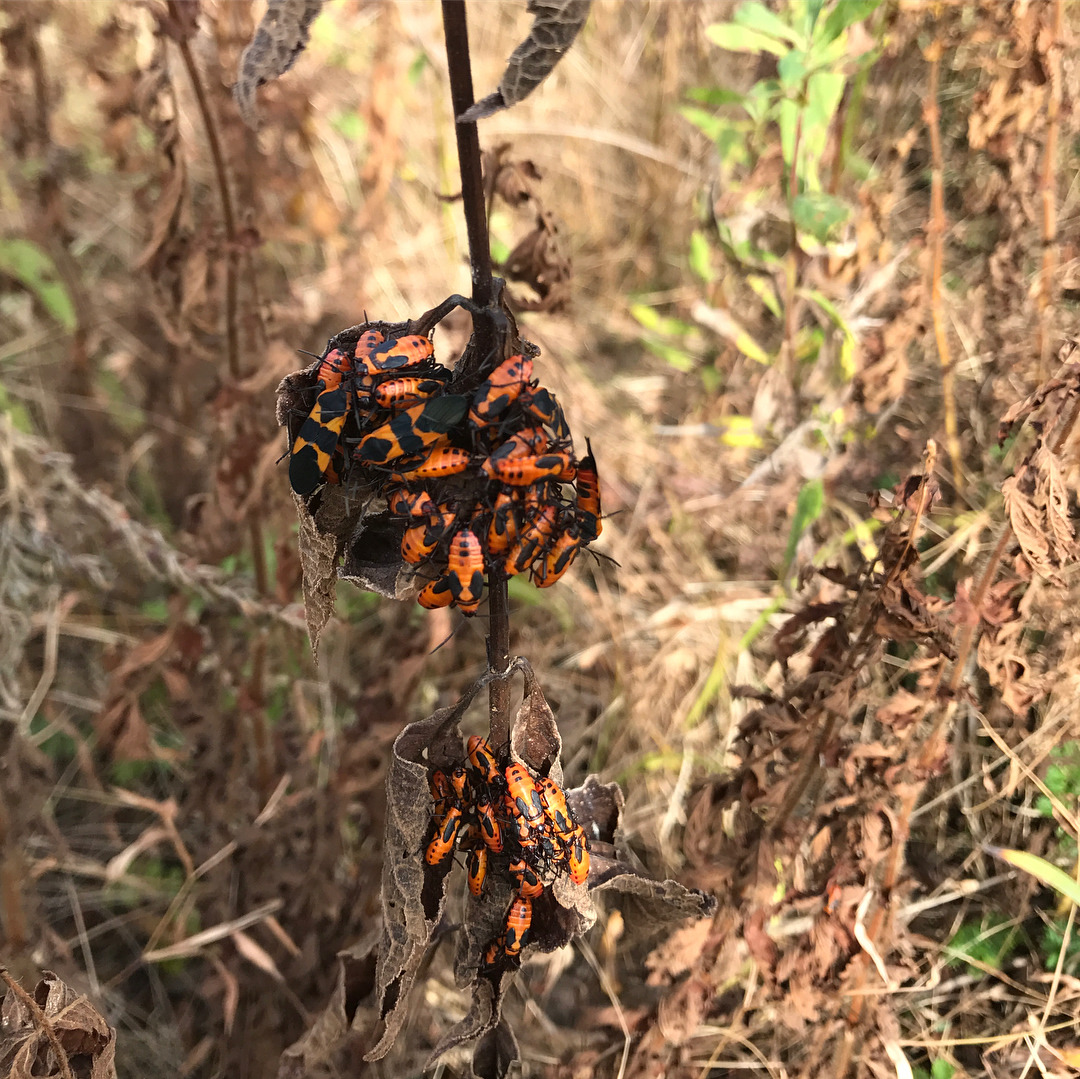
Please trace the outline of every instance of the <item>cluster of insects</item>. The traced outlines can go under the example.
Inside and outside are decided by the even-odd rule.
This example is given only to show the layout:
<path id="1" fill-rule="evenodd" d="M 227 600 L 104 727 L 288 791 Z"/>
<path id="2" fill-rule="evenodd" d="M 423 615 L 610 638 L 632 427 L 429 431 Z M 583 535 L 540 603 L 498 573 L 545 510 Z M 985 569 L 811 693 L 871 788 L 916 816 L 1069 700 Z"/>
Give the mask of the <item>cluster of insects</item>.
<path id="1" fill-rule="evenodd" d="M 320 360 L 316 373 L 315 400 L 293 443 L 289 471 L 291 486 L 299 496 L 308 496 L 324 483 L 345 483 L 355 467 L 385 497 L 391 517 L 402 526 L 401 560 L 429 571 L 431 578 L 417 597 L 428 608 L 455 606 L 468 615 L 477 612 L 487 578 L 528 573 L 537 587 L 549 587 L 562 577 L 583 547 L 597 538 L 602 528 L 599 483 L 591 445 L 584 459 L 574 457 L 569 428 L 555 396 L 532 379 L 532 358 L 515 354 L 481 373 L 481 383 L 456 393 L 452 372 L 435 361 L 432 341 L 420 333 L 388 338 L 382 331 L 368 329 L 351 349 L 334 348 Z"/>
<path id="2" fill-rule="evenodd" d="M 571 815 L 564 792 L 551 777 L 535 778 L 525 766 L 513 760 L 501 767 L 487 742 L 476 735 L 469 739 L 466 762 L 447 773 L 436 769 L 429 778 L 434 807 L 434 833 L 426 848 L 425 862 L 436 867 L 450 857 L 455 847 L 467 852 L 468 890 L 477 898 L 483 894 L 490 859 L 505 859 L 515 892 L 506 916 L 504 932 L 488 944 L 483 963 L 490 968 L 503 956 L 516 957 L 521 951 L 532 920 L 533 903 L 560 873 L 565 871 L 575 883 L 584 884 L 589 870 L 589 855 L 585 833 Z"/>

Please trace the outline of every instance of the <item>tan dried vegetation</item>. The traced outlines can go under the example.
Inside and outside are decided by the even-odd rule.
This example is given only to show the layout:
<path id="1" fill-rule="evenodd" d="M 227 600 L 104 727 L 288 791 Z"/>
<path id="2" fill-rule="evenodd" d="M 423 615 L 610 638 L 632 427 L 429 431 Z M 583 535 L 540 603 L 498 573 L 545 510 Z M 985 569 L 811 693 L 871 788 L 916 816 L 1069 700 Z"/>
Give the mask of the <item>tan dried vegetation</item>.
<path id="1" fill-rule="evenodd" d="M 879 47 L 852 128 L 867 178 L 837 168 L 834 187 L 856 206 L 846 246 L 801 268 L 855 332 L 854 376 L 842 382 L 752 361 L 730 342 L 730 316 L 761 338 L 775 325 L 734 261 L 724 261 L 682 373 L 644 350 L 632 301 L 693 321 L 704 291 L 686 267 L 691 232 L 713 214 L 761 225 L 780 181 L 779 145 L 741 179 L 756 201 L 717 186 L 714 147 L 676 112 L 690 86 L 748 86 L 769 71 L 711 46 L 704 28 L 732 15 L 729 3 L 597 0 L 584 33 L 540 92 L 480 124 L 490 164 L 519 169 L 492 181 L 493 234 L 514 263 L 548 268 L 519 282 L 523 330 L 543 349 L 537 371 L 597 450 L 607 515 L 600 550 L 619 564 L 583 558 L 552 595 L 515 591 L 512 650 L 530 660 L 558 717 L 568 778 L 596 771 L 625 791 L 624 833 L 647 869 L 718 897 L 716 916 L 659 932 L 646 905 L 610 892 L 588 937 L 528 963 L 503 1005 L 530 1075 L 634 1077 L 1070 1074 L 1080 1061 L 1080 984 L 1071 910 L 1053 893 L 992 860 L 983 843 L 1076 860 L 1077 806 L 1049 781 L 1053 751 L 1080 738 L 1077 556 L 1076 159 L 1077 9 L 1061 2 L 886 3 L 868 24 Z M 293 520 L 272 391 L 297 357 L 363 317 L 405 319 L 468 287 L 446 76 L 437 5 L 347 0 L 324 9 L 295 68 L 259 93 L 260 132 L 244 125 L 228 92 L 259 6 L 41 0 L 0 4 L 0 712 L 0 955 L 7 970 L 0 1058 L 14 1074 L 111 1075 L 153 1075 L 412 1075 L 469 1007 L 442 946 L 415 968 L 405 1035 L 385 1060 L 363 1065 L 370 948 L 381 930 L 379 881 L 392 741 L 406 724 L 452 702 L 485 669 L 483 634 L 475 623 L 342 592 L 316 668 L 308 651 Z M 515 5 L 482 5 L 471 29 L 477 93 L 496 86 L 525 14 Z M 793 537 L 800 490 L 818 479 L 825 498 L 817 517 Z M 1009 948 L 949 951 L 949 942 L 972 927 Z M 756 440 L 718 440 L 730 416 L 753 417 Z M 438 338 L 449 360 L 464 342 L 465 323 L 451 323 Z M 1042 931 L 1052 922 L 1066 937 L 1056 966 Z M 467 1075 L 469 1053 L 453 1049 L 447 1067 Z"/>

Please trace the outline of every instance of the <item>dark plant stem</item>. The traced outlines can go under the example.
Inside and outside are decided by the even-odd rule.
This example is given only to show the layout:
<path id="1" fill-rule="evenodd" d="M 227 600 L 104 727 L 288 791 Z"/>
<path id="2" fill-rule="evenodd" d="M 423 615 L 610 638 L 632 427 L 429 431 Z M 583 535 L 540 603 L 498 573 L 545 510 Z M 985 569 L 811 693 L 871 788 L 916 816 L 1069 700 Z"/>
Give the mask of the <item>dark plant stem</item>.
<path id="1" fill-rule="evenodd" d="M 462 201 L 470 253 L 473 301 L 484 309 L 493 306 L 498 298 L 492 272 L 478 131 L 476 123 L 459 123 L 455 119 L 474 104 L 474 99 L 465 4 L 464 0 L 442 0 L 442 12 L 461 181 Z M 489 576 L 489 631 L 487 643 L 489 669 L 500 674 L 508 670 L 510 641 L 508 592 L 506 579 L 492 572 Z M 489 687 L 490 742 L 496 746 L 504 746 L 509 741 L 509 684 L 506 678 L 494 678 Z M 496 329 L 492 320 L 473 320 L 477 351 L 482 357 L 494 353 Z"/>

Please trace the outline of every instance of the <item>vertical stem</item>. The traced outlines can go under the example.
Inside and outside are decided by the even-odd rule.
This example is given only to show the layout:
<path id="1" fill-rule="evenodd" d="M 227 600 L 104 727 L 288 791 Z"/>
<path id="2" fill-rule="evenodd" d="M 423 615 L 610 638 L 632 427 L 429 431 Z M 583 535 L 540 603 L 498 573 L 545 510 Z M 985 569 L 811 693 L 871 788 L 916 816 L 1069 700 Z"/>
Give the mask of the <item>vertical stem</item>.
<path id="1" fill-rule="evenodd" d="M 464 0 L 442 0 L 442 13 L 460 170 L 463 208 L 469 245 L 472 276 L 472 299 L 481 307 L 491 307 L 497 300 L 490 253 L 477 123 L 460 123 L 455 120 L 474 103 L 465 5 Z M 489 669 L 501 673 L 509 667 L 510 632 L 507 581 L 501 574 L 491 573 L 489 577 L 489 630 L 487 645 Z M 507 679 L 493 679 L 489 689 L 490 742 L 501 747 L 509 742 L 509 685 Z M 494 324 L 487 319 L 473 320 L 480 355 L 492 354 L 497 343 Z"/>
<path id="2" fill-rule="evenodd" d="M 464 209 L 472 270 L 473 300 L 482 307 L 494 303 L 495 294 L 486 218 L 478 132 L 476 123 L 455 122 Z M 451 98 L 455 119 L 474 104 L 474 98 L 464 0 L 443 0 L 442 9 L 451 91 Z"/>
<path id="3" fill-rule="evenodd" d="M 940 63 L 944 48 L 940 40 L 936 39 L 925 52 L 930 64 L 929 87 L 923 113 L 930 133 L 932 167 L 931 180 L 931 215 L 927 230 L 931 243 L 931 311 L 936 343 L 942 375 L 942 387 L 946 440 L 955 491 L 958 495 L 962 488 L 961 455 L 954 392 L 954 371 L 951 359 L 942 301 L 942 281 L 946 224 L 944 204 L 944 171 L 938 100 Z"/>

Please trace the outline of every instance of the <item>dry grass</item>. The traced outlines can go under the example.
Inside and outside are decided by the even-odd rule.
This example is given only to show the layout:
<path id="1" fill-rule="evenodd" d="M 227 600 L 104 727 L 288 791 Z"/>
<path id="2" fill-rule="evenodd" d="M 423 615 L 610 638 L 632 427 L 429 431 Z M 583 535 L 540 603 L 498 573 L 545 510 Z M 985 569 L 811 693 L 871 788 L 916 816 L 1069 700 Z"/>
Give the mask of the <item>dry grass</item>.
<path id="1" fill-rule="evenodd" d="M 690 234 L 718 192 L 712 146 L 675 112 L 688 86 L 750 84 L 759 73 L 708 45 L 703 31 L 733 4 L 598 1 L 582 38 L 541 92 L 481 130 L 537 165 L 574 257 L 574 305 L 568 314 L 523 316 L 524 332 L 544 349 L 537 373 L 596 447 L 606 499 L 601 561 L 582 559 L 559 589 L 514 596 L 513 649 L 532 660 L 559 715 L 569 775 L 617 778 L 628 794 L 624 828 L 648 869 L 719 895 L 716 921 L 655 941 L 635 910 L 610 908 L 576 953 L 530 960 L 508 1010 L 531 1075 L 901 1075 L 942 1060 L 972 1075 L 1067 1074 L 1076 1061 L 1077 969 L 1045 969 L 1040 926 L 1071 911 L 981 851 L 984 843 L 1061 857 L 1077 834 L 1076 806 L 1054 797 L 1052 820 L 1037 812 L 1053 748 L 1080 739 L 1074 706 L 1078 674 L 1075 399 L 1069 343 L 1076 332 L 1073 58 L 1054 3 L 948 7 L 935 21 L 920 4 L 889 5 L 856 136 L 872 175 L 841 183 L 856 209 L 849 255 L 815 262 L 812 279 L 858 330 L 857 376 L 836 382 L 821 368 L 786 381 L 702 328 L 685 346 L 698 370 L 683 375 L 645 349 L 633 302 L 688 319 L 704 290 L 685 265 Z M 262 92 L 263 131 L 245 131 L 224 88 L 254 21 L 246 5 L 206 2 L 191 53 L 228 166 L 240 250 L 226 245 L 207 131 L 179 49 L 155 35 L 154 9 L 103 2 L 4 6 L 2 245 L 29 239 L 49 254 L 72 302 L 67 323 L 12 275 L 0 276 L 0 706 L 5 722 L 0 775 L 0 956 L 26 986 L 46 967 L 92 995 L 115 1026 L 122 1074 L 274 1074 L 281 1051 L 313 1025 L 339 977 L 335 956 L 374 924 L 387 750 L 400 727 L 450 698 L 483 667 L 483 628 L 345 594 L 316 669 L 309 660 L 272 388 L 306 350 L 361 318 L 413 315 L 469 284 L 456 183 L 438 8 L 425 2 L 329 4 L 295 70 Z M 406 1074 L 466 1005 L 438 951 L 397 1054 L 371 1073 Z M 486 91 L 521 34 L 521 10 L 474 4 L 474 81 Z M 944 947 L 954 933 L 1004 918 L 1021 932 L 1001 964 L 957 964 Z M 791 593 L 778 586 L 800 488 L 820 478 L 826 505 L 796 547 Z M 1062 371 L 1066 382 L 1002 454 L 996 446 L 1003 413 Z M 774 325 L 732 262 L 721 287 L 744 322 L 765 339 Z M 931 438 L 943 447 L 903 512 L 865 497 L 921 472 Z M 941 42 L 938 168 L 926 120 L 930 33 Z M 958 484 L 946 453 L 943 376 L 946 343 L 961 449 Z M 758 419 L 761 444 L 733 447 L 711 433 L 734 414 Z M 237 371 L 228 369 L 229 263 L 236 271 Z M 931 194 L 940 183 L 945 222 L 936 281 Z M 768 160 L 754 178 L 764 203 L 777 196 Z M 493 234 L 511 246 L 520 223 L 501 213 Z M 721 390 L 703 391 L 702 367 L 719 372 Z M 465 328 L 441 338 L 451 355 Z"/>

